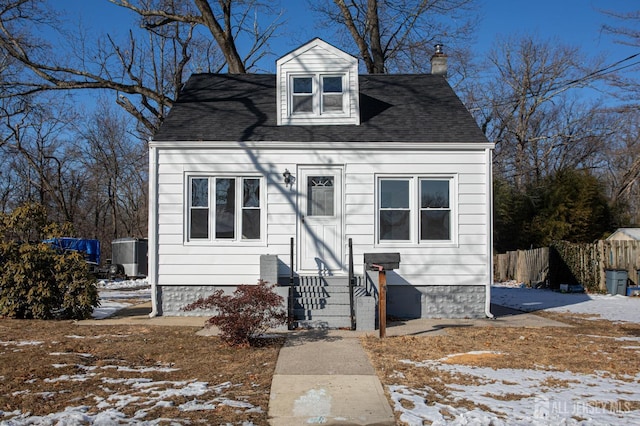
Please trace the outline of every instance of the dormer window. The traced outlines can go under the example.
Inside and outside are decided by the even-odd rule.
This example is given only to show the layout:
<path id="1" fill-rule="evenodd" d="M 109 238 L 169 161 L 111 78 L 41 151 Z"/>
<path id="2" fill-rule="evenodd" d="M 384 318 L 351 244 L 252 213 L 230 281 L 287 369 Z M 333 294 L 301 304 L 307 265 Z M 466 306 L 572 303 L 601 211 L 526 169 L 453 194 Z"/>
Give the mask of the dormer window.
<path id="1" fill-rule="evenodd" d="M 302 113 L 313 113 L 313 79 L 310 77 L 293 77 L 292 105 L 291 109 L 293 114 Z"/>
<path id="2" fill-rule="evenodd" d="M 322 76 L 322 112 L 343 112 L 343 91 L 342 76 Z"/>
<path id="3" fill-rule="evenodd" d="M 357 59 L 319 39 L 315 39 L 310 42 L 279 59 L 277 63 L 277 81 L 278 125 L 360 125 L 357 63 Z"/>
<path id="4" fill-rule="evenodd" d="M 291 115 L 305 115 L 310 116 L 327 114 L 344 115 L 344 105 L 343 76 L 331 75 L 317 75 L 310 76 L 293 76 L 291 87 Z"/>

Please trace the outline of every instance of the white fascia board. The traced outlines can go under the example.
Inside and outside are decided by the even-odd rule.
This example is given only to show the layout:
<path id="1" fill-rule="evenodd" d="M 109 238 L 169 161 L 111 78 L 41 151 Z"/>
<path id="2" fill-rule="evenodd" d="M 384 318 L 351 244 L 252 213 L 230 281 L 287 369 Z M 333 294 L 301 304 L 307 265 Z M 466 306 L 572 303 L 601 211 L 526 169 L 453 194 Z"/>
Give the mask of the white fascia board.
<path id="1" fill-rule="evenodd" d="M 477 150 L 494 149 L 495 144 L 486 142 L 468 143 L 411 142 L 363 142 L 321 141 L 309 142 L 287 141 L 150 141 L 149 146 L 155 148 L 190 148 L 237 149 L 237 148 L 258 150 L 265 149 L 307 149 L 341 151 L 350 150 L 391 151 L 404 150 L 408 151 L 413 150 Z"/>

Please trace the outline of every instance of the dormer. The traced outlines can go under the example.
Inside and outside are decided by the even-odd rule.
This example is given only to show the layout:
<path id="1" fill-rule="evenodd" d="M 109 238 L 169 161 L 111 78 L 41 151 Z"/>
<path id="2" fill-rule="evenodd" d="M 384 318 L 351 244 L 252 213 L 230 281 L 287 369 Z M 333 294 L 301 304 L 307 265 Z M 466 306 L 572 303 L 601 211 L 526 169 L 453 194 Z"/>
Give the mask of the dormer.
<path id="1" fill-rule="evenodd" d="M 358 82 L 358 63 L 356 58 L 340 50 L 318 38 L 316 38 L 277 60 L 277 125 L 360 125 Z"/>

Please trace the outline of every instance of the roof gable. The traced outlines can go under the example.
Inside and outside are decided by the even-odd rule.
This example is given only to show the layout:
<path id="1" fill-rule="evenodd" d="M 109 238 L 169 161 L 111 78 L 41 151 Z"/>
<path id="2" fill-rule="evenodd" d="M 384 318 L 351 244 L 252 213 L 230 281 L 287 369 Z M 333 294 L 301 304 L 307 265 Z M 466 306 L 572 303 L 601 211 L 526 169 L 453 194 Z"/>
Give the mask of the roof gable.
<path id="1" fill-rule="evenodd" d="M 633 240 L 640 241 L 640 228 L 619 228 L 606 239 L 608 240 Z"/>
<path id="2" fill-rule="evenodd" d="M 343 62 L 345 66 L 351 66 L 355 63 L 357 67 L 357 59 L 353 56 L 335 47 L 319 38 L 315 38 L 307 43 L 283 56 L 276 61 L 276 66 L 280 67 L 287 64 L 294 63 L 304 63 L 305 57 L 311 56 L 324 58 L 328 62 L 334 62 L 338 63 Z"/>

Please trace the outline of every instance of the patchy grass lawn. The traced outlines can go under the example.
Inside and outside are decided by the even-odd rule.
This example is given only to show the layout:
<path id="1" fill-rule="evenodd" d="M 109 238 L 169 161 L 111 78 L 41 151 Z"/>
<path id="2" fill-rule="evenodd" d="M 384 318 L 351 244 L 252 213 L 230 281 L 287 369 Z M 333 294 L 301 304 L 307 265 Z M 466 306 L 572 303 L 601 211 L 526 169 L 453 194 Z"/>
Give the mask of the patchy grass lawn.
<path id="1" fill-rule="evenodd" d="M 15 424 L 55 424 L 64 419 L 69 424 L 245 424 L 266 425 L 271 381 L 282 339 L 272 339 L 267 346 L 256 348 L 229 348 L 216 337 L 195 335 L 197 328 L 149 326 L 79 326 L 69 321 L 24 321 L 0 319 L 0 420 Z M 640 423 L 640 324 L 587 320 L 575 314 L 538 313 L 572 327 L 525 328 L 451 327 L 443 335 L 393 337 L 382 339 L 373 336 L 362 339 L 390 400 L 399 424 L 457 423 L 462 424 L 578 424 Z M 553 401 L 570 401 L 575 407 L 557 406 Z M 578 407 L 579 412 L 563 413 Z"/>
<path id="2" fill-rule="evenodd" d="M 424 337 L 362 338 L 362 344 L 368 352 L 400 424 L 429 424 L 433 421 L 463 423 L 472 420 L 485 424 L 491 417 L 500 422 L 519 419 L 530 424 L 551 424 L 564 418 L 579 422 L 589 418 L 595 424 L 613 418 L 621 422 L 628 413 L 635 411 L 632 418 L 639 418 L 640 402 L 640 324 L 627 323 L 617 324 L 603 320 L 586 320 L 574 314 L 539 313 L 554 320 L 569 324 L 573 327 L 529 328 L 451 328 L 443 335 Z M 545 415 L 547 420 L 538 423 Z"/>
<path id="3" fill-rule="evenodd" d="M 92 424 L 101 420 L 103 424 L 177 424 L 197 423 L 202 424 L 266 424 L 271 381 L 282 339 L 271 339 L 262 348 L 231 348 L 223 344 L 218 337 L 196 335 L 197 328 L 182 327 L 138 326 L 79 326 L 69 321 L 41 321 L 0 319 L 0 421 L 33 422 L 28 424 L 56 424 L 58 419 L 74 419 L 77 424 Z"/>

